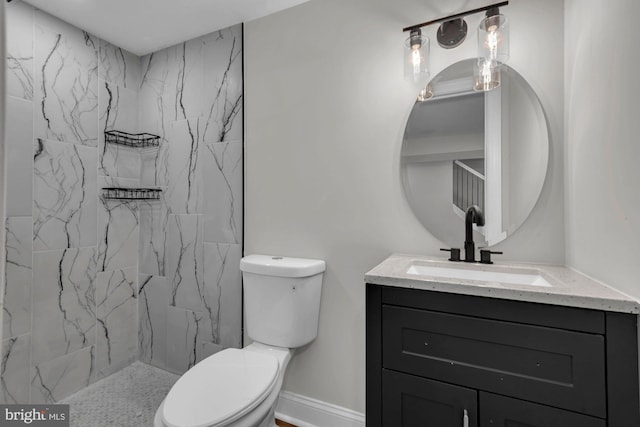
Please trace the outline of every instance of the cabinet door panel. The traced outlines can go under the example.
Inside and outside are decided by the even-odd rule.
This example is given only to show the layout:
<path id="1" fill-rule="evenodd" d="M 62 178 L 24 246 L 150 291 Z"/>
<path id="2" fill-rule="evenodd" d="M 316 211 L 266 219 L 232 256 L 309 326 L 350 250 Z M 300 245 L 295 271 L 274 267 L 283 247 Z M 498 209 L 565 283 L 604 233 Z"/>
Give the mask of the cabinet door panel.
<path id="1" fill-rule="evenodd" d="M 480 427 L 606 427 L 605 420 L 555 408 L 511 398 L 480 392 Z"/>
<path id="2" fill-rule="evenodd" d="M 382 407 L 382 427 L 477 427 L 477 391 L 384 369 L 382 376 Z M 464 424 L 465 409 L 468 417 L 468 424 Z"/>
<path id="3" fill-rule="evenodd" d="M 588 334 L 543 327 L 385 305 L 382 310 L 383 328 L 383 366 L 395 370 L 431 378 L 480 390 L 493 392 L 600 417 L 606 418 L 604 337 L 600 335 Z"/>

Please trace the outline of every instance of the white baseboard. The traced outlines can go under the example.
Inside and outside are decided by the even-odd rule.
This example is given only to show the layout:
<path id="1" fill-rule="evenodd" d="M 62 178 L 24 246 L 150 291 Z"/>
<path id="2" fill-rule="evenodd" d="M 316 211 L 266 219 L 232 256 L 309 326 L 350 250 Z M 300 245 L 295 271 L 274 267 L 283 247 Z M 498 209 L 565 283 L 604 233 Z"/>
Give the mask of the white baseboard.
<path id="1" fill-rule="evenodd" d="M 285 391 L 280 392 L 278 402 L 276 408 L 276 418 L 299 427 L 365 427 L 365 415 L 339 406 Z"/>

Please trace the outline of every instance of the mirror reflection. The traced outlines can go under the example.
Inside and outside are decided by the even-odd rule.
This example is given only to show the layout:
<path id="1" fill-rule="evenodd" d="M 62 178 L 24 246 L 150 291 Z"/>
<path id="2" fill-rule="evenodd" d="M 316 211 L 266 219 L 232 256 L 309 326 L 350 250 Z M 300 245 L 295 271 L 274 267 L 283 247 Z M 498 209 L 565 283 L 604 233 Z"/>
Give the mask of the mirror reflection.
<path id="1" fill-rule="evenodd" d="M 432 234 L 451 247 L 460 247 L 464 240 L 464 214 L 469 206 L 478 205 L 484 214 L 486 224 L 482 227 L 474 226 L 474 239 L 479 246 L 495 245 L 517 230 L 533 210 L 543 186 L 547 169 L 549 153 L 548 129 L 542 107 L 534 91 L 520 74 L 506 65 L 502 66 L 501 86 L 488 92 L 474 92 L 473 87 L 473 66 L 476 59 L 469 59 L 452 65 L 437 75 L 421 93 L 412 110 L 406 126 L 401 155 L 401 170 L 405 194 L 417 218 Z"/>

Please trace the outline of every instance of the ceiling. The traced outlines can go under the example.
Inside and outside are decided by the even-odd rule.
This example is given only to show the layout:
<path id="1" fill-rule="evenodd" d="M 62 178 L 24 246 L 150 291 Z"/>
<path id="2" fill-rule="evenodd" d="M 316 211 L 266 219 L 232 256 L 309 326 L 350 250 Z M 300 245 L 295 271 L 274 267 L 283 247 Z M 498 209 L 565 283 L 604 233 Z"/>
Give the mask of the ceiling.
<path id="1" fill-rule="evenodd" d="M 303 3 L 309 0 L 24 0 L 25 2 L 111 43 L 135 54 L 141 56 L 205 34 L 240 23 L 246 22 Z"/>

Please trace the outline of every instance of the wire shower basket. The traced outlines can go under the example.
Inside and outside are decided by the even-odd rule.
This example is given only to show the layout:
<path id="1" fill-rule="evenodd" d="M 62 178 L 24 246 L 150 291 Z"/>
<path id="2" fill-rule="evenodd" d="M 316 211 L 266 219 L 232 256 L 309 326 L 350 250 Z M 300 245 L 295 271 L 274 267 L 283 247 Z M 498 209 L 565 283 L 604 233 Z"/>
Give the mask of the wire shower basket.
<path id="1" fill-rule="evenodd" d="M 130 188 L 108 187 L 102 189 L 102 197 L 105 199 L 134 200 L 159 200 L 162 190 L 158 188 Z"/>
<path id="2" fill-rule="evenodd" d="M 148 133 L 143 133 L 133 134 L 116 130 L 104 131 L 104 133 L 106 142 L 137 148 L 154 148 L 159 146 L 159 142 L 160 136 Z"/>

